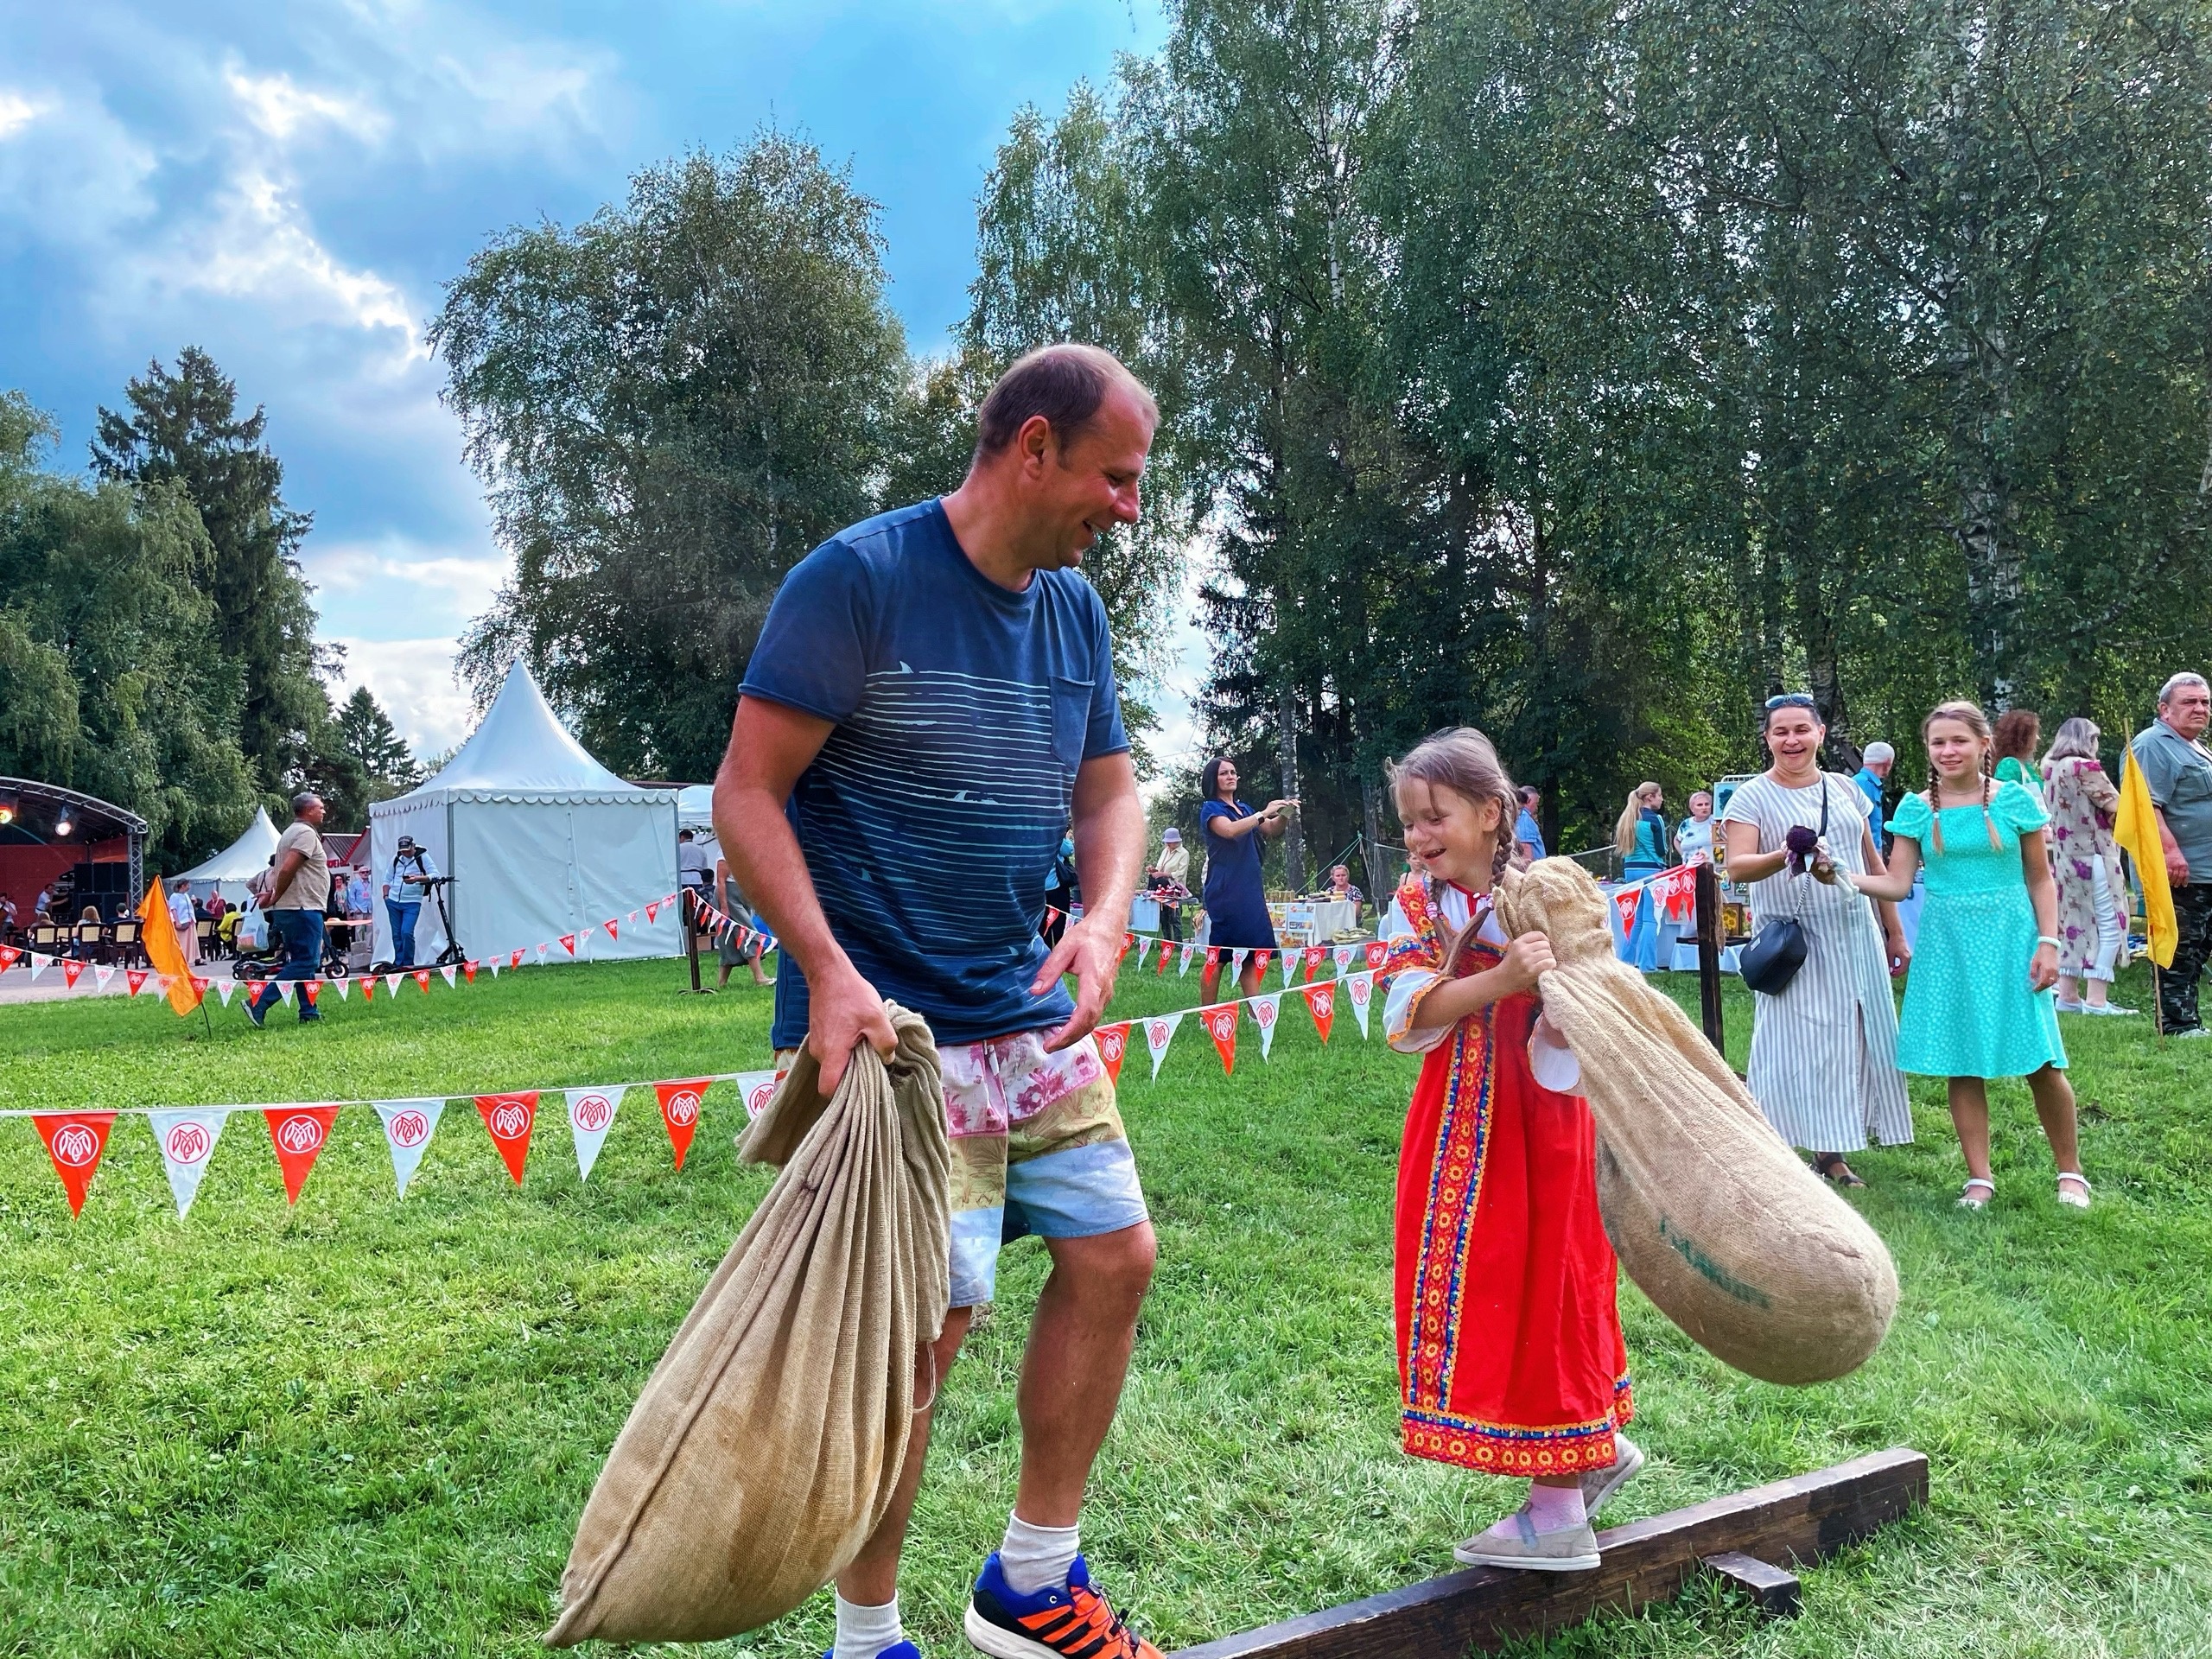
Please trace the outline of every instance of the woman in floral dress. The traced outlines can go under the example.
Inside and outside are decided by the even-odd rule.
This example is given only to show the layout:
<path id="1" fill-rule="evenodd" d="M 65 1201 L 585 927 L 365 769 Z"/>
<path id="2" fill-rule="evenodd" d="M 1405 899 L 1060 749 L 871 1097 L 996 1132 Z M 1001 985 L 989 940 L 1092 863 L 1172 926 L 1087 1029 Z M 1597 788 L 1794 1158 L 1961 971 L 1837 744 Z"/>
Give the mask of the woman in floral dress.
<path id="1" fill-rule="evenodd" d="M 2127 893 L 2112 833 L 2119 793 L 2098 760 L 2099 728 L 2084 717 L 2064 721 L 2042 766 L 2044 802 L 2051 817 L 2049 837 L 2059 901 L 2060 969 L 2056 1003 L 2061 1012 L 2121 1016 L 2133 1012 L 2109 1002 L 2108 988 L 2124 958 Z"/>

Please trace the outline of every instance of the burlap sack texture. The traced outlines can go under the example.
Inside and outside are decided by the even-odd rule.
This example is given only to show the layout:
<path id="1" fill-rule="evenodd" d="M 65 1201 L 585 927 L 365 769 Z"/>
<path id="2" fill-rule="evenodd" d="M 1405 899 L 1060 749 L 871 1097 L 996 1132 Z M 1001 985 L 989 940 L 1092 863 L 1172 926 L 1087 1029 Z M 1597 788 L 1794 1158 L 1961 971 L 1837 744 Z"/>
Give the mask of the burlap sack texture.
<path id="1" fill-rule="evenodd" d="M 1900 1294 L 1892 1259 L 1869 1225 L 1771 1129 L 1749 1092 L 1675 1003 L 1614 956 L 1602 890 L 1580 865 L 1554 857 L 1504 875 L 1497 895 L 1501 922 L 1512 935 L 1540 931 L 1550 939 L 1558 966 L 1539 982 L 1547 1014 L 1575 1053 L 1599 1132 L 1598 1192 L 1605 1227 L 1629 1276 L 1673 1322 L 1724 1363 L 1765 1382 L 1796 1385 L 1830 1380 L 1855 1370 L 1882 1342 Z"/>
<path id="2" fill-rule="evenodd" d="M 888 1065 L 863 1045 L 830 1101 L 820 1098 L 818 1066 L 804 1053 L 739 1143 L 743 1159 L 784 1167 L 675 1336 L 613 1446 L 582 1516 L 562 1583 L 563 1613 L 544 1641 L 559 1648 L 593 1639 L 702 1642 L 767 1624 L 810 1597 L 854 1557 L 887 1510 L 913 1426 L 918 1350 L 940 1334 L 949 1297 L 950 1160 L 938 1055 L 924 1020 L 892 1005 L 898 1047 Z"/>

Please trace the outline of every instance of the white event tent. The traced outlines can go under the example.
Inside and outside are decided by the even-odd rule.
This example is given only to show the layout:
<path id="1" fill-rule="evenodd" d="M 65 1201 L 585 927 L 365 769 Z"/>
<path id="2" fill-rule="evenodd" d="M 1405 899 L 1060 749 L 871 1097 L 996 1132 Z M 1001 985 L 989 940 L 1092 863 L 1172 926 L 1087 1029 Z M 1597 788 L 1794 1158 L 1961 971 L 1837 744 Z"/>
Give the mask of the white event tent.
<path id="1" fill-rule="evenodd" d="M 210 890 L 219 890 L 230 906 L 241 907 L 247 899 L 247 883 L 266 868 L 278 845 L 279 833 L 264 808 L 257 808 L 253 820 L 231 845 L 203 862 L 169 879 L 168 889 L 185 885 L 195 900 L 204 899 Z"/>
<path id="2" fill-rule="evenodd" d="M 388 962 L 391 955 L 390 923 L 379 894 L 402 834 L 411 835 L 452 882 L 446 891 L 454 933 L 470 957 L 480 959 L 578 935 L 577 958 L 652 957 L 678 954 L 682 942 L 673 907 L 648 924 L 642 907 L 677 890 L 675 791 L 632 785 L 600 765 L 558 721 L 525 666 L 518 659 L 477 729 L 442 771 L 412 792 L 371 807 L 371 874 L 378 890 L 374 959 Z M 416 934 L 416 960 L 429 963 L 446 944 L 435 902 L 423 906 Z M 613 918 L 620 936 L 610 939 L 602 925 Z M 567 959 L 556 945 L 550 960 Z"/>

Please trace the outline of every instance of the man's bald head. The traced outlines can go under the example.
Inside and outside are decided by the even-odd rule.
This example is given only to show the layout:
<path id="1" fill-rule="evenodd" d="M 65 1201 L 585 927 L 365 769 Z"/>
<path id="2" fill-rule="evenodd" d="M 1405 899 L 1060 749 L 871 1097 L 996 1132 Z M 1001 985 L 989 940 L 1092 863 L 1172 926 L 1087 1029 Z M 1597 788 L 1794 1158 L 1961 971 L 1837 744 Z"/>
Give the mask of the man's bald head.
<path id="1" fill-rule="evenodd" d="M 1091 426 L 1110 392 L 1118 386 L 1128 392 L 1150 425 L 1158 424 L 1158 408 L 1151 394 L 1115 356 L 1101 348 L 1075 342 L 1039 347 L 1018 359 L 995 383 L 979 410 L 975 461 L 979 465 L 1007 451 L 1030 420 L 1041 417 L 1051 427 L 1052 438 L 1063 456 Z"/>

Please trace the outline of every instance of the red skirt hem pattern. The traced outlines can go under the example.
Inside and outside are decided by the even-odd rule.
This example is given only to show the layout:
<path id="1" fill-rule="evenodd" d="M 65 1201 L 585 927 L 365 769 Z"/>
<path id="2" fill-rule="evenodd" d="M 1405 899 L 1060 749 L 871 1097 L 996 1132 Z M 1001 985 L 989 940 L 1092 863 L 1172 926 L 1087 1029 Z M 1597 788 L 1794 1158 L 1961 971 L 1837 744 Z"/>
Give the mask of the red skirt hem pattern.
<path id="1" fill-rule="evenodd" d="M 1471 1015 L 1426 1060 L 1408 1110 L 1397 1190 L 1395 1288 L 1404 1449 L 1408 1454 L 1504 1476 L 1567 1475 L 1611 1465 L 1616 1459 L 1615 1432 L 1632 1418 L 1632 1395 L 1616 1300 L 1618 1267 L 1598 1211 L 1594 1178 L 1596 1133 L 1586 1100 L 1544 1090 L 1529 1071 L 1525 1048 L 1540 1005 L 1522 994 Z M 1478 944 L 1464 959 L 1466 972 L 1491 966 L 1499 953 Z"/>

